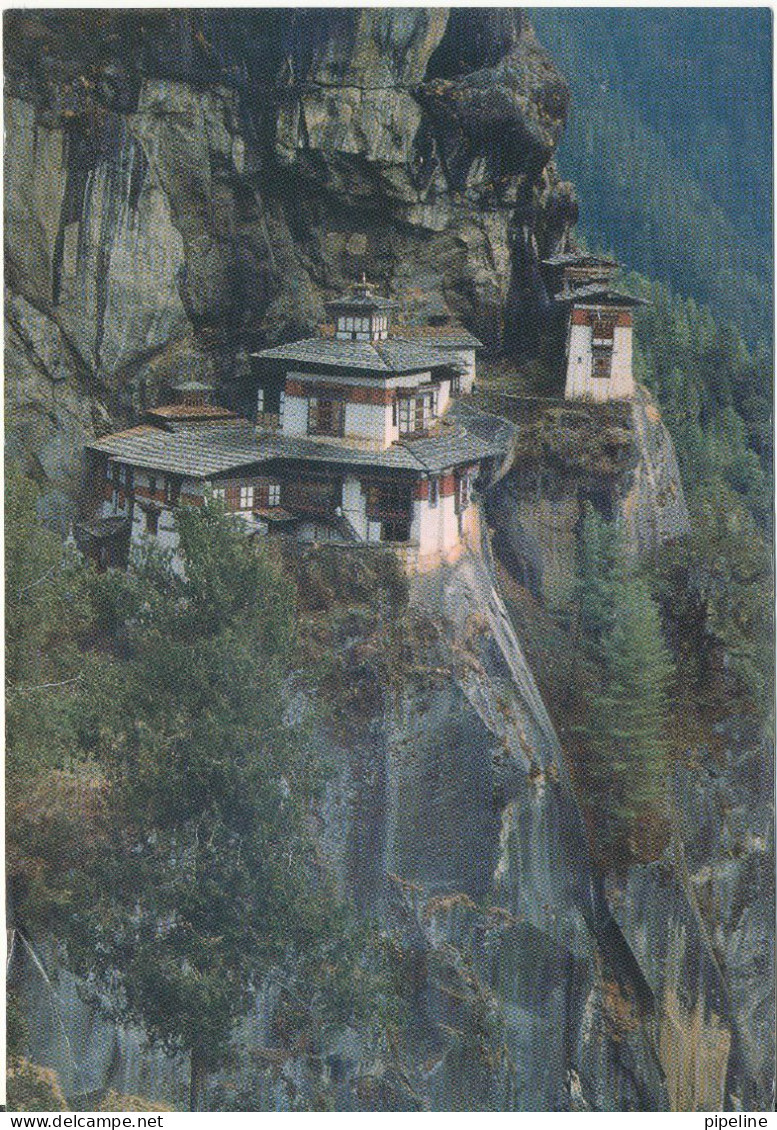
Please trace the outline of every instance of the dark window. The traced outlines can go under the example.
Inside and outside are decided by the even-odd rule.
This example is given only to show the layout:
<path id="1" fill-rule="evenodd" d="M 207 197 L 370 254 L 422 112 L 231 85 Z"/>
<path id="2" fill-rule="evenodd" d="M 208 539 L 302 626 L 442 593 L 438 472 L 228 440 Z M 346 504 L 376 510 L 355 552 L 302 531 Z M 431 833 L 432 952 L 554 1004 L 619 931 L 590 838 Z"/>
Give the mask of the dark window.
<path id="1" fill-rule="evenodd" d="M 409 520 L 404 519 L 400 520 L 390 520 L 382 522 L 381 537 L 381 541 L 406 542 L 410 539 L 410 524 Z"/>
<path id="2" fill-rule="evenodd" d="M 592 376 L 595 378 L 609 378 L 611 374 L 612 354 L 612 348 L 598 346 L 594 346 L 592 353 Z"/>
<path id="3" fill-rule="evenodd" d="M 342 436 L 344 431 L 345 402 L 338 400 L 311 397 L 308 402 L 308 434 L 317 435 Z"/>
<path id="4" fill-rule="evenodd" d="M 146 513 L 146 529 L 149 534 L 156 536 L 158 532 L 158 519 L 159 515 L 157 510 L 148 510 Z"/>
<path id="5" fill-rule="evenodd" d="M 324 516 L 332 516 L 337 506 L 341 504 L 341 487 L 339 483 L 324 480 L 320 481 L 290 481 L 283 484 L 282 495 L 282 504 L 289 512 Z"/>
<path id="6" fill-rule="evenodd" d="M 455 374 L 451 377 L 450 388 L 450 395 L 454 397 L 459 395 L 461 390 L 461 378 L 460 374 Z"/>
<path id="7" fill-rule="evenodd" d="M 157 483 L 155 476 L 149 476 L 149 491 L 152 496 L 156 493 L 156 489 Z"/>
<path id="8" fill-rule="evenodd" d="M 429 507 L 435 507 L 438 505 L 438 479 L 431 479 L 429 482 Z"/>
<path id="9" fill-rule="evenodd" d="M 592 325 L 592 335 L 594 342 L 604 342 L 613 343 L 616 316 L 598 315 L 593 318 Z"/>
<path id="10" fill-rule="evenodd" d="M 409 485 L 402 483 L 381 483 L 366 485 L 366 514 L 372 520 L 385 520 L 405 522 L 409 522 L 412 509 L 412 489 Z"/>

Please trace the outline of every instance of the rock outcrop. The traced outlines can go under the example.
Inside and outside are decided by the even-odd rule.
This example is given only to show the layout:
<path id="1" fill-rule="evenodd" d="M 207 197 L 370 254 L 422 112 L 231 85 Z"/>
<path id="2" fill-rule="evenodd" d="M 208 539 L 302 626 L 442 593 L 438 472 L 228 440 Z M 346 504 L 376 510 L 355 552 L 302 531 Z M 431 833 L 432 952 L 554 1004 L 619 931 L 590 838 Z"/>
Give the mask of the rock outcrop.
<path id="1" fill-rule="evenodd" d="M 652 998 L 603 897 L 590 864 L 584 831 L 558 741 L 494 583 L 487 540 L 480 550 L 414 583 L 409 613 L 416 627 L 387 686 L 381 679 L 375 642 L 385 645 L 378 613 L 347 621 L 341 677 L 363 691 L 344 715 L 339 695 L 335 722 L 320 705 L 327 692 L 307 681 L 300 686 L 295 709 L 309 720 L 310 742 L 335 768 L 317 817 L 317 841 L 340 886 L 390 938 L 407 993 L 408 1021 L 401 1087 L 391 1057 L 355 1031 L 324 1051 L 324 1062 L 335 1077 L 338 1109 L 664 1109 L 669 1103 L 651 1030 Z M 17 990 L 25 994 L 35 1061 L 56 1068 L 68 1096 L 112 1089 L 173 1103 L 182 1101 L 185 1064 L 143 1053 L 140 1032 L 110 1028 L 95 1008 L 81 1001 L 72 977 L 63 970 L 52 987 L 20 944 Z M 229 1085 L 284 1109 L 314 1104 L 320 1063 L 286 1062 L 281 1078 L 257 1070 L 251 1048 L 271 1048 L 275 977 L 261 990 L 255 1013 L 240 1031 L 241 1064 Z M 355 549 L 354 565 L 341 550 L 337 570 L 362 569 Z M 56 969 L 57 953 L 51 946 L 42 964 Z"/>
<path id="2" fill-rule="evenodd" d="M 414 581 L 399 663 L 392 658 L 390 681 L 381 674 L 381 652 L 390 646 L 379 599 L 368 612 L 346 609 L 331 638 L 341 666 L 333 689 L 304 679 L 295 696 L 294 714 L 308 719 L 309 742 L 334 768 L 315 819 L 318 848 L 341 888 L 389 939 L 407 996 L 406 1041 L 401 1058 L 363 1032 L 347 1029 L 312 1058 L 288 1056 L 259 1066 L 251 1049 L 273 1049 L 274 1013 L 285 973 L 279 969 L 261 990 L 255 1011 L 237 1033 L 238 1060 L 228 1076 L 209 1080 L 212 1105 L 230 1094 L 265 1109 L 312 1108 L 323 1086 L 337 1109 L 537 1109 L 556 1110 L 767 1109 L 771 1088 L 771 828 L 764 754 L 742 733 L 729 733 L 727 763 L 690 764 L 677 770 L 674 795 L 676 834 L 660 861 L 604 877 L 593 866 L 565 760 L 499 592 L 487 537 L 456 564 Z M 25 998 L 36 1063 L 55 1068 L 68 1097 L 118 1090 L 177 1105 L 185 1092 L 185 1062 L 145 1051 L 141 1032 L 114 1028 L 80 996 L 72 976 L 58 968 L 56 947 L 48 947 L 40 967 L 19 942 L 14 959 L 17 992 Z M 325 567 L 342 593 L 348 576 L 364 588 L 364 553 L 340 551 Z M 349 707 L 337 689 L 341 684 L 360 690 Z M 309 570 L 324 550 L 304 550 Z"/>
<path id="3" fill-rule="evenodd" d="M 568 89 L 521 14 L 513 10 L 354 9 L 310 11 L 107 13 L 14 12 L 6 16 L 6 113 L 5 244 L 8 317 L 23 302 L 52 346 L 35 355 L 38 377 L 81 390 L 116 422 L 132 421 L 165 380 L 187 375 L 216 380 L 231 374 L 239 346 L 309 335 L 324 318 L 323 301 L 364 273 L 411 308 L 449 309 L 489 344 L 498 345 L 524 306 L 532 313 L 536 235 L 548 250 L 573 218 L 574 202 L 549 163 L 564 126 Z M 66 410 L 43 410 L 48 390 L 32 381 L 11 340 L 6 363 L 7 401 L 16 407 L 7 425 L 14 444 L 34 464 L 37 438 L 60 449 L 59 465 L 46 467 L 47 482 L 67 494 L 77 467 Z M 513 254 L 516 239 L 530 256 Z"/>
<path id="4" fill-rule="evenodd" d="M 496 548 L 512 576 L 552 606 L 562 608 L 570 601 L 574 580 L 576 540 L 585 502 L 593 505 L 607 520 L 618 519 L 629 551 L 637 558 L 651 557 L 662 545 L 684 537 L 689 531 L 688 514 L 673 443 L 648 390 L 640 388 L 635 401 L 596 405 L 479 393 L 479 402 L 513 422 L 516 431 L 508 468 L 487 494 L 487 513 L 496 533 Z"/>

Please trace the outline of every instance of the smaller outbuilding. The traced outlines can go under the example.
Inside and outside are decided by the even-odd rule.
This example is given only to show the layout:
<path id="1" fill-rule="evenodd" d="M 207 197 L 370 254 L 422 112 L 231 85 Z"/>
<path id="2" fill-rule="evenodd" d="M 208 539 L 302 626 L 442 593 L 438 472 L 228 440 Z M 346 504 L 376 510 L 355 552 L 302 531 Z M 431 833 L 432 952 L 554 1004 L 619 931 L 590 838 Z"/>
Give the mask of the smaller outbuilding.
<path id="1" fill-rule="evenodd" d="M 564 312 L 566 320 L 565 381 L 564 399 L 594 402 L 632 399 L 635 392 L 633 369 L 633 310 L 645 302 L 612 288 L 611 280 L 620 265 L 615 260 L 576 252 L 567 252 L 543 261 L 543 269 L 557 309 Z"/>

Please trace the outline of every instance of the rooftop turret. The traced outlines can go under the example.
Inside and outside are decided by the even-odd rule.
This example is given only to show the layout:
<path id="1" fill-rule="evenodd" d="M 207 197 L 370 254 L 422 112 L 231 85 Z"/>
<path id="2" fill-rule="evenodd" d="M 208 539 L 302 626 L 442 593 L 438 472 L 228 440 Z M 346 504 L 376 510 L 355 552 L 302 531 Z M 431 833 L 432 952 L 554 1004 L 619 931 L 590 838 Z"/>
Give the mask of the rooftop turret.
<path id="1" fill-rule="evenodd" d="M 393 301 L 374 294 L 372 285 L 363 277 L 361 282 L 354 285 L 349 293 L 327 304 L 335 319 L 335 340 L 375 342 L 385 340 L 389 335 L 389 312 L 395 305 Z"/>

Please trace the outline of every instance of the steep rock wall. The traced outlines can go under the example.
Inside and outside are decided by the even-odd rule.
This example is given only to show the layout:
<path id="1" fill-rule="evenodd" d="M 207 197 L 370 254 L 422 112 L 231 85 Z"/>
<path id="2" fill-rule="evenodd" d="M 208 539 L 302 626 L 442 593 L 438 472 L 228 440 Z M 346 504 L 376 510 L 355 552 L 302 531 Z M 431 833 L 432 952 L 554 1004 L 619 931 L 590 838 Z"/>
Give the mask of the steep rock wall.
<path id="1" fill-rule="evenodd" d="M 255 1010 L 238 1031 L 238 1065 L 209 1081 L 210 1103 L 242 1101 L 265 1109 L 311 1109 L 325 1091 L 337 1109 L 459 1109 L 558 1110 L 768 1109 L 771 1092 L 771 984 L 771 819 L 764 754 L 745 733 L 730 735 L 728 760 L 678 767 L 674 788 L 675 835 L 662 860 L 605 877 L 593 867 L 563 753 L 496 585 L 488 536 L 479 549 L 413 583 L 409 613 L 414 624 L 388 682 L 381 673 L 380 651 L 397 645 L 380 613 L 346 615 L 332 642 L 341 658 L 340 683 L 351 688 L 349 701 L 305 676 L 296 691 L 292 713 L 305 721 L 312 749 L 333 768 L 314 820 L 320 860 L 366 916 L 391 940 L 408 1007 L 405 1044 L 399 1057 L 368 1032 L 346 1029 L 309 1059 L 291 1055 L 262 1067 L 261 1048 L 272 1058 L 275 1006 L 286 974 L 280 969 L 262 987 Z M 33 1061 L 56 1070 L 68 1095 L 98 1094 L 107 1088 L 176 1104 L 183 1102 L 186 1064 L 144 1050 L 141 1032 L 114 1028 L 80 997 L 54 946 L 42 954 L 46 976 L 19 944 L 12 963 L 31 1023 Z M 338 558 L 358 560 L 365 550 L 339 551 Z"/>
<path id="2" fill-rule="evenodd" d="M 44 411 L 45 381 L 62 380 L 119 422 L 132 420 L 155 396 L 161 382 L 188 375 L 227 381 L 234 372 L 236 350 L 247 341 L 270 343 L 311 333 L 324 318 L 323 302 L 364 273 L 412 307 L 448 308 L 494 346 L 537 299 L 537 282 L 525 258 L 536 264 L 536 239 L 549 250 L 575 215 L 570 186 L 559 186 L 550 161 L 564 124 L 568 89 L 518 10 L 328 10 L 279 12 L 9 13 L 5 25 L 6 107 L 5 245 L 7 308 L 22 300 L 48 340 L 68 343 L 56 361 L 39 352 L 35 374 L 12 346 L 6 359 L 10 435 L 32 466 L 38 452 L 27 427 L 60 451 L 59 463 L 35 470 L 68 496 L 77 467 L 77 445 L 69 440 L 66 414 Z M 106 424 L 83 422 L 83 437 Z"/>
<path id="3" fill-rule="evenodd" d="M 479 393 L 480 403 L 515 424 L 514 446 L 501 476 L 487 494 L 487 518 L 497 532 L 496 549 L 510 571 L 520 582 L 553 607 L 567 607 L 573 591 L 577 533 L 585 504 L 589 503 L 606 518 L 619 521 L 628 550 L 636 557 L 650 557 L 664 544 L 682 538 L 689 530 L 688 513 L 672 440 L 648 391 L 641 387 L 635 401 L 597 405 Z"/>
<path id="4" fill-rule="evenodd" d="M 583 829 L 557 739 L 493 581 L 486 540 L 483 553 L 472 550 L 456 564 L 416 581 L 410 607 L 419 624 L 398 682 L 384 687 L 357 628 L 349 629 L 343 676 L 359 690 L 354 711 L 335 725 L 320 708 L 321 692 L 313 685 L 301 685 L 294 709 L 309 719 L 311 743 L 335 768 L 316 820 L 321 856 L 365 914 L 380 921 L 403 969 L 409 1016 L 402 1085 L 397 1081 L 395 1061 L 361 1032 L 345 1033 L 324 1054 L 325 1071 L 336 1073 L 339 1109 L 585 1109 L 663 1109 L 668 1101 L 652 1039 L 650 995 L 603 898 L 590 864 Z M 114 1090 L 180 1103 L 185 1064 L 143 1054 L 140 1033 L 113 1029 L 81 998 L 65 970 L 49 984 L 27 954 L 19 952 L 17 978 L 31 1016 L 31 1059 L 56 1069 L 68 1095 Z M 241 1065 L 228 1081 L 233 1093 L 250 1086 L 255 1099 L 283 1108 L 314 1103 L 321 1063 L 287 1062 L 280 1077 L 256 1071 L 255 1049 L 272 1047 L 272 1012 L 277 976 L 262 989 L 254 1015 L 240 1029 Z M 55 947 L 43 956 L 50 975 L 58 964 Z"/>

